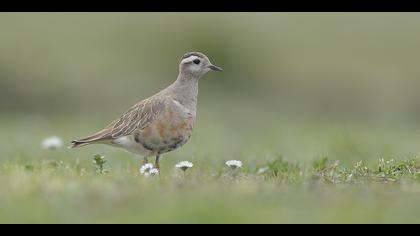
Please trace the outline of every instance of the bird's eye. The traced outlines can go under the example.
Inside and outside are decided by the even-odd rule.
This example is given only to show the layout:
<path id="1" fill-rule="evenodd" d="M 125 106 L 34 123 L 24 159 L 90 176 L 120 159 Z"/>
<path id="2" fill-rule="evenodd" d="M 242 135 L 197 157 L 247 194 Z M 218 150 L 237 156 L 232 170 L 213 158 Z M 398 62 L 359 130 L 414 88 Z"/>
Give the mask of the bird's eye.
<path id="1" fill-rule="evenodd" d="M 200 64 L 200 60 L 199 59 L 195 59 L 193 62 L 197 65 Z"/>

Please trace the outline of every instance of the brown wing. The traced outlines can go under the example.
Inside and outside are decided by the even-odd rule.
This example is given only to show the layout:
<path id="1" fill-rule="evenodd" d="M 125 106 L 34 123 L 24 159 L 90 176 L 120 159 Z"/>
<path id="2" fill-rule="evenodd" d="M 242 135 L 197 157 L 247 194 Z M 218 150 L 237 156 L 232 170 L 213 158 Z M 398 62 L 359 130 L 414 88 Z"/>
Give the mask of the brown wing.
<path id="1" fill-rule="evenodd" d="M 137 104 L 124 113 L 122 117 L 118 119 L 113 122 L 108 126 L 109 134 L 113 139 L 131 134 L 136 130 L 141 130 L 147 127 L 150 123 L 160 115 L 164 109 L 165 105 L 164 100 L 158 97 L 154 98 L 152 97 L 141 102 Z"/>
<path id="2" fill-rule="evenodd" d="M 138 103 L 125 112 L 122 116 L 114 121 L 108 126 L 103 130 L 95 134 L 85 138 L 78 140 L 73 141 L 71 147 L 77 147 L 99 142 L 102 142 L 120 137 L 125 136 L 132 134 L 136 130 L 140 130 L 145 128 L 155 119 L 161 114 L 165 107 L 164 99 L 160 97 L 156 96 L 144 100 Z"/>

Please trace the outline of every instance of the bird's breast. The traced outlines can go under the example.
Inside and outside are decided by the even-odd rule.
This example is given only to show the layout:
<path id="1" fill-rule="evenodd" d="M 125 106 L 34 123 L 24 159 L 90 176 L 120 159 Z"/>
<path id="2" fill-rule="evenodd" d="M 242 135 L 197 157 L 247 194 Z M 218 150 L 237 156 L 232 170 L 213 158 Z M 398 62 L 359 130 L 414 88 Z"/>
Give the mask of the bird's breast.
<path id="1" fill-rule="evenodd" d="M 158 134 L 160 138 L 164 140 L 169 139 L 176 137 L 183 136 L 190 136 L 194 127 L 195 121 L 195 116 L 192 114 L 183 113 L 181 114 L 174 111 L 168 110 L 170 111 L 165 112 L 164 116 L 160 119 L 155 122 L 154 127 Z"/>
<path id="2" fill-rule="evenodd" d="M 138 133 L 136 141 L 145 148 L 156 153 L 163 153 L 171 151 L 176 149 L 186 143 L 190 138 L 194 127 L 195 121 L 195 115 L 177 111 L 176 109 L 169 109 L 164 112 L 160 118 L 153 121 L 149 126 L 142 130 Z"/>

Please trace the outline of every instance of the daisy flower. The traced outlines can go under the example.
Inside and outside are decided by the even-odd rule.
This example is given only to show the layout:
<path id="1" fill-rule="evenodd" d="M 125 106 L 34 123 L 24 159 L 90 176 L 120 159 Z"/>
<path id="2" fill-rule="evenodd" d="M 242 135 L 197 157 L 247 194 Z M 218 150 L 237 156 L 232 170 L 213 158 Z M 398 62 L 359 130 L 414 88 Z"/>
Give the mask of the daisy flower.
<path id="1" fill-rule="evenodd" d="M 153 164 L 149 163 L 144 164 L 143 166 L 141 166 L 140 170 L 139 170 L 141 174 L 145 176 L 149 176 L 151 171 L 155 168 L 154 167 Z"/>
<path id="2" fill-rule="evenodd" d="M 225 163 L 225 164 L 229 167 L 234 170 L 234 169 L 241 168 L 242 166 L 242 162 L 238 160 L 230 160 Z"/>
<path id="3" fill-rule="evenodd" d="M 159 170 L 155 168 L 154 168 L 150 170 L 149 173 L 150 176 L 155 176 L 159 175 Z"/>
<path id="4" fill-rule="evenodd" d="M 181 161 L 183 162 L 179 162 L 178 165 L 177 163 L 175 167 L 184 171 L 184 172 L 190 168 L 192 168 L 194 166 L 193 163 L 192 163 L 188 161 Z"/>

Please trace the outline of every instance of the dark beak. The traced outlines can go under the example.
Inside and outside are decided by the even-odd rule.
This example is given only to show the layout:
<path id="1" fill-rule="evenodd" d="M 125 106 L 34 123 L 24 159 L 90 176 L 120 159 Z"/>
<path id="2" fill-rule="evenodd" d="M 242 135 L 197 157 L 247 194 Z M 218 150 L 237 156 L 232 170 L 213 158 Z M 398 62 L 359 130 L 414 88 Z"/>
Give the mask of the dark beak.
<path id="1" fill-rule="evenodd" d="M 210 65 L 207 67 L 214 71 L 223 71 L 223 69 L 217 66 L 213 65 Z"/>

